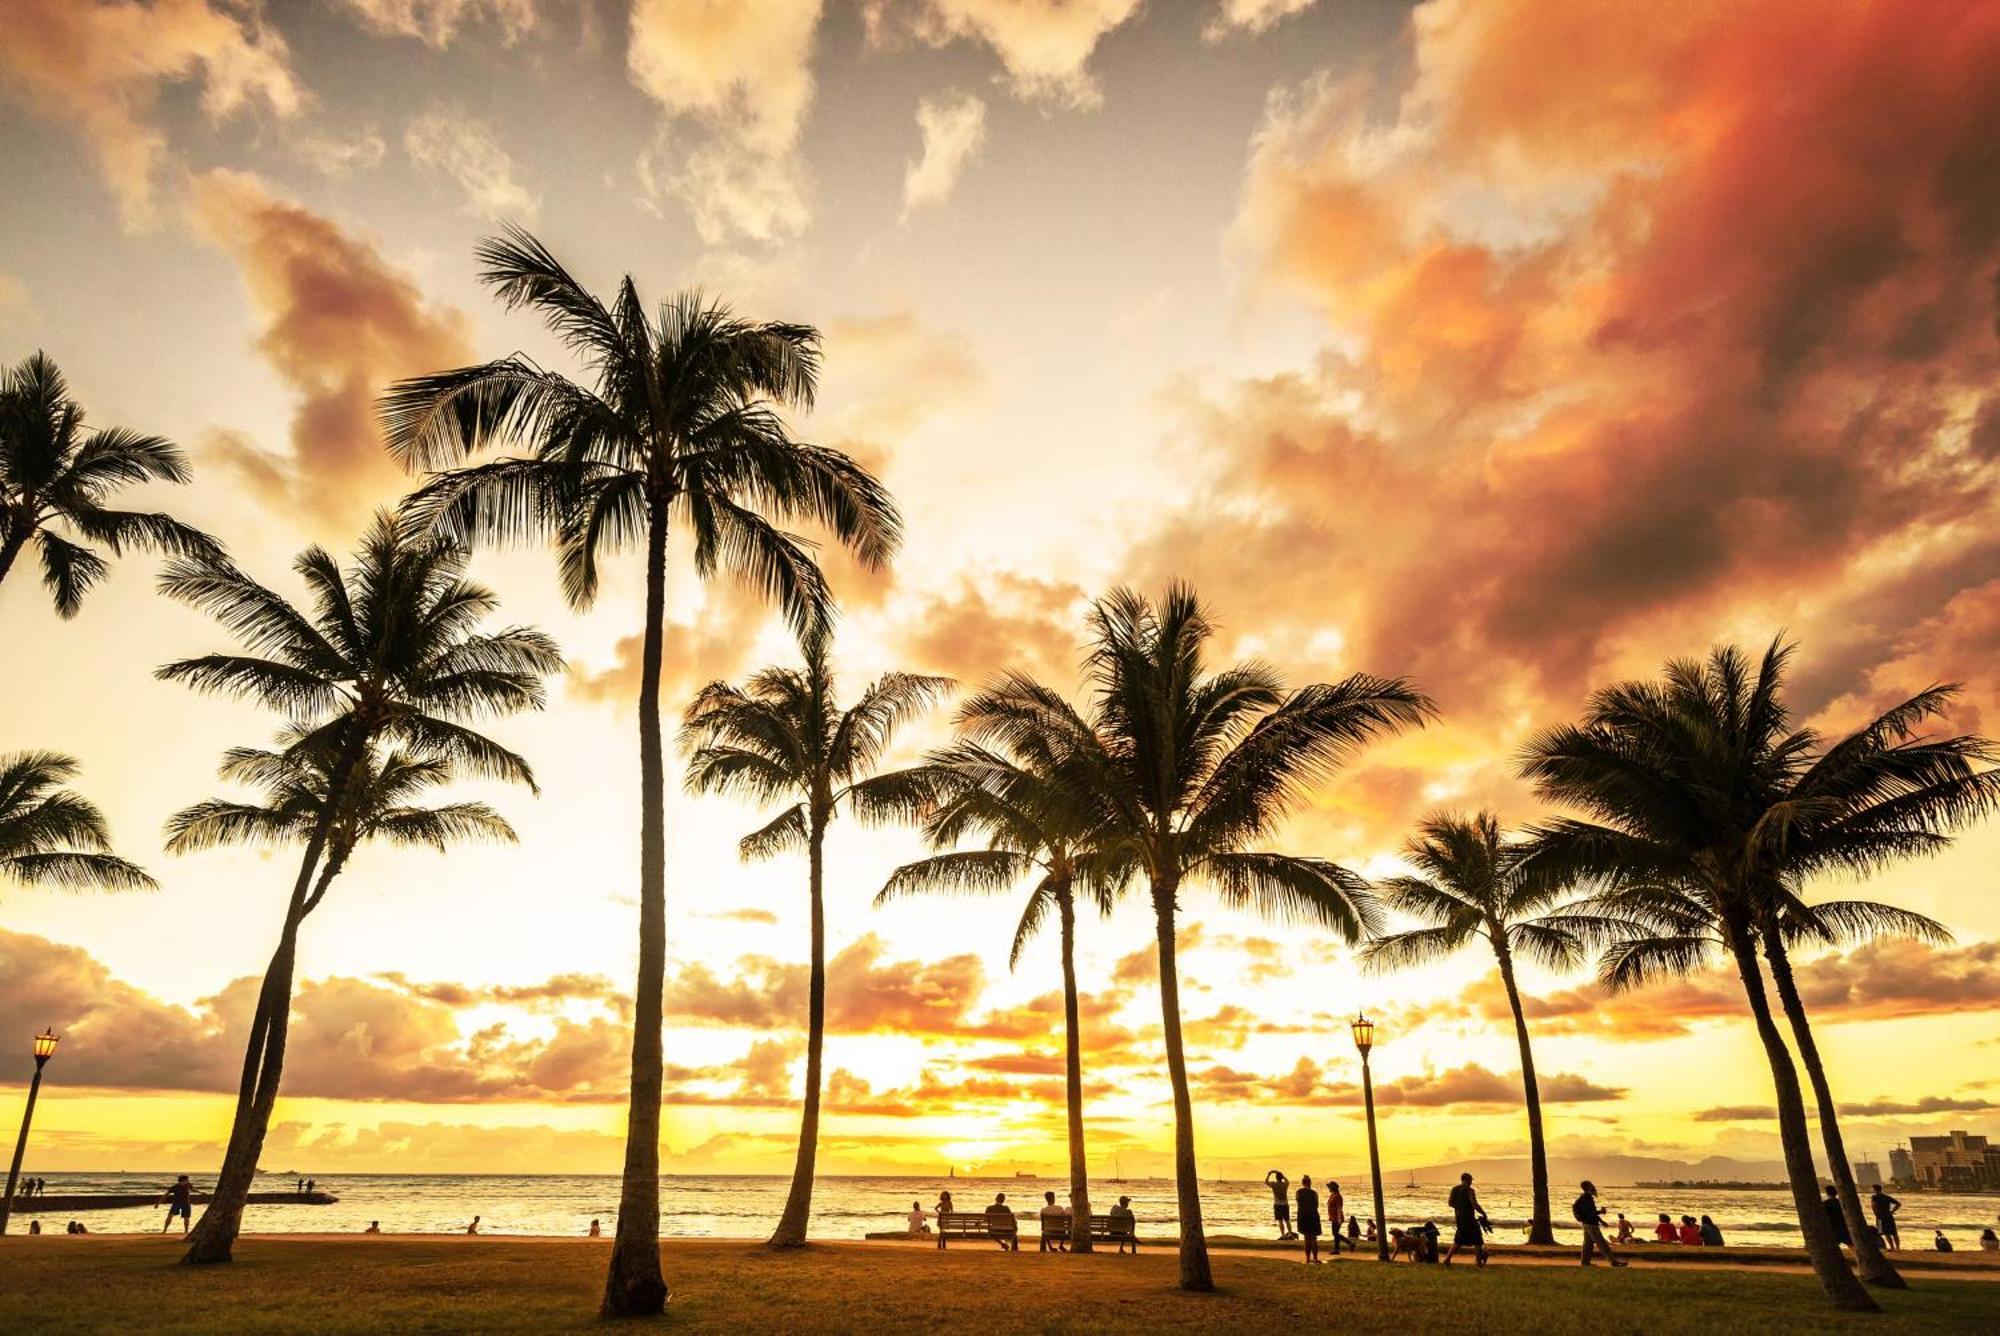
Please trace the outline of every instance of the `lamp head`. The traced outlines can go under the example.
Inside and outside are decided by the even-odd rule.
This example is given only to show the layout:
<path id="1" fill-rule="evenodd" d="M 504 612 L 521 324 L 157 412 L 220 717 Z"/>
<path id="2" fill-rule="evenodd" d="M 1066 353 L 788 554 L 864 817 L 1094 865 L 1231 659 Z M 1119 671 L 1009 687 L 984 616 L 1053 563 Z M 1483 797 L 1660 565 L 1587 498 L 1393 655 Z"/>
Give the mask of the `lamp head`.
<path id="1" fill-rule="evenodd" d="M 38 1062 L 46 1062 L 54 1053 L 59 1042 L 59 1036 L 55 1035 L 51 1027 L 41 1034 L 34 1036 L 33 1045 L 34 1056 Z"/>
<path id="2" fill-rule="evenodd" d="M 1374 1044 L 1375 1023 L 1363 1014 L 1357 1016 L 1351 1023 L 1351 1029 L 1357 1049 L 1364 1057 L 1368 1055 Z"/>

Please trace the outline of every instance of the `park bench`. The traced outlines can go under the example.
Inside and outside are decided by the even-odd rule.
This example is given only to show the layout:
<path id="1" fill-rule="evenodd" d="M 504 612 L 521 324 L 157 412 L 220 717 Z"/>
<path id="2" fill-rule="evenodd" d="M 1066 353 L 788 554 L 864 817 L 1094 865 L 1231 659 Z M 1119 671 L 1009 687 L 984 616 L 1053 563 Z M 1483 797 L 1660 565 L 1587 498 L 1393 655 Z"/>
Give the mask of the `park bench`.
<path id="1" fill-rule="evenodd" d="M 1018 1246 L 1018 1222 L 1011 1216 L 990 1217 L 984 1211 L 939 1213 L 935 1218 L 936 1225 L 937 1247 L 941 1250 L 945 1248 L 949 1237 L 1003 1239 L 1013 1246 Z"/>
<path id="2" fill-rule="evenodd" d="M 1131 1231 L 1123 1228 L 1114 1230 L 1112 1219 L 1105 1215 L 1092 1215 L 1089 1219 L 1089 1230 L 1092 1241 L 1133 1241 Z M 1041 1220 L 1042 1238 L 1049 1242 L 1068 1241 L 1071 1230 L 1071 1217 L 1058 1217 Z"/>

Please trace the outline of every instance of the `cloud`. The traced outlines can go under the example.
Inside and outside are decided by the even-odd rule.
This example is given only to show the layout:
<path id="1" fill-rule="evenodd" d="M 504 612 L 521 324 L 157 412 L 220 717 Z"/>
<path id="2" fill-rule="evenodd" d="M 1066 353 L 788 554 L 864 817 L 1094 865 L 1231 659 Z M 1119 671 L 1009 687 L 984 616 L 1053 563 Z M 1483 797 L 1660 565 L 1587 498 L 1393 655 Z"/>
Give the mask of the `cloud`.
<path id="1" fill-rule="evenodd" d="M 1323 76 L 1271 98 L 1244 177 L 1232 244 L 1260 301 L 1300 301 L 1324 321 L 1316 355 L 1291 371 L 1180 390 L 1176 400 L 1198 455 L 1186 513 L 1139 534 L 1127 567 L 1143 586 L 1176 574 L 1229 593 L 1225 613 L 1285 662 L 1413 675 L 1440 698 L 1447 725 L 1377 751 L 1337 818 L 1372 842 L 1446 794 L 1527 801 L 1499 764 L 1529 726 L 1569 712 L 1588 684 L 1705 648 L 1720 631 L 1756 643 L 1784 625 L 1843 664 L 1798 701 L 1812 710 L 1908 650 L 1926 661 L 1894 670 L 1895 682 L 1976 676 L 2000 647 L 1983 592 L 1947 635 L 1921 626 L 1954 596 L 2000 580 L 2000 548 L 1988 531 L 2000 476 L 1991 466 L 1996 375 L 1991 257 L 2000 246 L 2000 187 L 1985 161 L 2000 102 L 2000 22 L 1948 2 L 1820 8 L 1772 2 L 1691 10 L 1665 1 L 1609 6 L 1578 0 L 1433 1 L 1414 10 L 1409 83 L 1399 89 Z M 1813 51 L 1778 102 L 1770 97 L 1771 60 Z M 1428 770 L 1434 791 L 1424 796 L 1401 772 Z"/>
<path id="2" fill-rule="evenodd" d="M 1984 1112 L 2000 1108 L 2000 1104 L 1986 1098 L 1927 1096 L 1913 1101 L 1888 1098 L 1838 1104 L 1838 1113 L 1843 1117 L 1881 1117 L 1920 1116 L 1944 1113 Z M 1773 1106 L 1753 1105 L 1728 1105 L 1697 1110 L 1692 1116 L 1696 1122 L 1769 1122 L 1776 1116 Z M 1817 1110 L 1808 1104 L 1807 1117 L 1817 1119 Z"/>
<path id="3" fill-rule="evenodd" d="M 661 689 L 664 701 L 684 701 L 710 681 L 736 678 L 749 667 L 759 648 L 758 634 L 776 614 L 754 591 L 719 582 L 706 586 L 699 606 L 688 618 L 669 618 L 663 634 L 673 649 L 662 664 Z M 633 708 L 638 698 L 643 660 L 643 636 L 636 634 L 619 638 L 613 648 L 613 662 L 597 669 L 574 663 L 569 669 L 568 688 L 580 700 L 624 710 Z"/>
<path id="4" fill-rule="evenodd" d="M 1206 1096 L 1223 1102 L 1353 1106 L 1362 1103 L 1363 1093 L 1359 1084 L 1326 1080 L 1322 1067 L 1309 1058 L 1300 1058 L 1291 1072 L 1267 1077 L 1216 1064 L 1191 1076 Z M 1523 1098 L 1520 1074 L 1499 1075 L 1474 1062 L 1442 1072 L 1426 1072 L 1375 1084 L 1375 1099 L 1379 1106 L 1429 1108 L 1463 1107 L 1518 1108 Z M 1606 1102 L 1623 1099 L 1623 1088 L 1602 1086 L 1576 1074 L 1554 1073 L 1540 1076 L 1540 1093 L 1544 1104 Z"/>
<path id="5" fill-rule="evenodd" d="M 632 82 L 658 105 L 671 122 L 660 145 L 640 162 L 641 183 L 655 205 L 671 197 L 687 203 L 702 241 L 711 246 L 737 241 L 777 242 L 802 233 L 811 218 L 796 147 L 815 93 L 810 63 L 822 6 L 821 0 L 633 0 L 627 61 Z M 678 140 L 691 131 L 696 143 L 684 150 Z"/>
<path id="6" fill-rule="evenodd" d="M 386 156 L 387 144 L 379 133 L 370 130 L 346 139 L 317 135 L 295 136 L 290 142 L 291 149 L 300 159 L 325 176 L 339 178 L 357 171 L 371 170 L 380 165 Z"/>
<path id="7" fill-rule="evenodd" d="M 415 38 L 439 50 L 449 45 L 461 27 L 478 19 L 490 22 L 508 45 L 518 41 L 534 29 L 538 20 L 535 0 L 338 0 L 339 4 L 355 16 L 365 27 L 380 35 Z"/>
<path id="8" fill-rule="evenodd" d="M 1079 641 L 1080 614 L 1089 596 L 1080 586 L 995 570 L 975 577 L 962 577 L 953 589 L 923 595 L 911 610 L 901 615 L 894 631 L 901 659 L 915 669 L 940 673 L 971 685 L 1004 670 L 1021 670 L 1053 684 L 1071 681 L 1082 653 Z"/>
<path id="9" fill-rule="evenodd" d="M 15 95 L 40 114 L 74 124 L 93 148 L 128 228 L 143 228 L 155 221 L 158 178 L 169 157 L 168 139 L 153 117 L 162 92 L 172 85 L 199 83 L 201 111 L 214 124 L 258 106 L 279 119 L 296 115 L 308 100 L 294 73 L 284 39 L 264 21 L 261 7 L 204 0 L 164 0 L 150 5 L 124 0 L 84 4 L 74 0 L 16 0 L 7 6 L 5 42 L 0 42 L 0 74 Z"/>
<path id="10" fill-rule="evenodd" d="M 338 532 L 353 528 L 367 511 L 407 490 L 408 480 L 386 455 L 376 431 L 374 397 L 399 377 L 438 370 L 471 361 L 467 324 L 462 312 L 428 303 L 411 278 L 393 268 L 374 246 L 297 203 L 275 196 L 261 180 L 248 174 L 216 169 L 196 179 L 192 200 L 194 223 L 203 237 L 235 260 L 263 329 L 256 346 L 300 400 L 292 421 L 289 460 L 258 462 L 241 438 L 217 438 L 218 454 L 267 503 L 288 508 Z"/>
<path id="11" fill-rule="evenodd" d="M 966 39 L 985 43 L 1000 58 L 1013 92 L 1025 99 L 1083 107 L 1094 106 L 1101 98 L 1086 66 L 1101 39 L 1139 12 L 1142 0 L 864 0 L 863 16 L 871 45 L 886 46 L 913 39 L 935 47 Z"/>
<path id="12" fill-rule="evenodd" d="M 539 212 L 540 197 L 515 180 L 515 164 L 490 127 L 460 108 L 439 106 L 430 109 L 407 125 L 404 137 L 405 150 L 417 165 L 438 171 L 455 182 L 464 193 L 466 212 L 488 219 L 532 221 Z"/>
<path id="13" fill-rule="evenodd" d="M 761 925 L 775 925 L 780 921 L 779 916 L 771 911 L 753 908 L 744 908 L 713 913 L 707 916 L 722 921 L 729 921 L 751 923 Z"/>
<path id="14" fill-rule="evenodd" d="M 920 99 L 916 115 L 922 141 L 922 156 L 906 166 L 903 191 L 903 214 L 906 219 L 912 212 L 944 203 L 951 194 L 963 169 L 985 140 L 985 103 L 971 94 L 950 94 Z"/>
<path id="15" fill-rule="evenodd" d="M 1310 8 L 1317 0 L 1218 0 L 1215 14 L 1203 31 L 1204 39 L 1213 42 L 1223 40 L 1237 33 L 1260 34 L 1286 18 Z"/>

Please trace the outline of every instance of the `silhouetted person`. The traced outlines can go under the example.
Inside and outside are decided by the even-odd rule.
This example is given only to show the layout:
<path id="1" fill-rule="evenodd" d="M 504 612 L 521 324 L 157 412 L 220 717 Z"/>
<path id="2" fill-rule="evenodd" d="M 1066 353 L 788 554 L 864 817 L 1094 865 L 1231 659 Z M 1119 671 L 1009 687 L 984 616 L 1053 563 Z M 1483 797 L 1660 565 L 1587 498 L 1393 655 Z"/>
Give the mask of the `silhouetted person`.
<path id="1" fill-rule="evenodd" d="M 379 1221 L 371 1221 L 364 1231 L 364 1234 L 375 1235 L 381 1233 Z"/>
<path id="2" fill-rule="evenodd" d="M 1583 1237 L 1581 1264 L 1586 1267 L 1591 1266 L 1594 1253 L 1600 1251 L 1613 1267 L 1622 1267 L 1628 1264 L 1616 1255 L 1603 1233 L 1604 1218 L 1601 1208 L 1596 1201 L 1597 1189 L 1590 1180 L 1580 1182 L 1581 1193 L 1573 1204 L 1573 1216 L 1582 1227 Z"/>
<path id="3" fill-rule="evenodd" d="M 1459 1184 L 1451 1190 L 1447 1200 L 1454 1214 L 1454 1237 L 1452 1245 L 1444 1254 L 1443 1263 L 1448 1266 L 1460 1247 L 1471 1247 L 1475 1250 L 1476 1264 L 1482 1267 L 1488 1262 L 1484 1239 L 1486 1230 L 1491 1228 L 1490 1221 L 1478 1200 L 1471 1173 L 1462 1173 Z"/>
<path id="4" fill-rule="evenodd" d="M 1121 1196 L 1109 1213 L 1110 1232 L 1117 1242 L 1119 1255 L 1125 1255 L 1129 1244 L 1131 1253 L 1135 1256 L 1137 1251 L 1136 1230 L 1136 1216 L 1130 1207 L 1130 1196 Z"/>
<path id="5" fill-rule="evenodd" d="M 1439 1260 L 1439 1241 L 1440 1232 L 1434 1221 L 1427 1221 L 1415 1232 L 1419 1240 L 1419 1261 L 1434 1264 Z"/>
<path id="6" fill-rule="evenodd" d="M 928 1236 L 931 1232 L 928 1222 L 928 1217 L 919 1200 L 913 1200 L 911 1210 L 907 1217 L 907 1230 L 911 1237 Z"/>
<path id="7" fill-rule="evenodd" d="M 316 1179 L 308 1178 L 305 1182 L 304 1187 L 304 1191 L 309 1194 L 316 1190 Z"/>
<path id="8" fill-rule="evenodd" d="M 1630 1243 L 1635 1235 L 1634 1227 L 1621 1211 L 1617 1216 L 1617 1225 L 1615 1235 L 1615 1241 L 1621 1245 Z"/>
<path id="9" fill-rule="evenodd" d="M 477 1236 L 480 1232 L 482 1216 L 475 1215 L 465 1231 L 468 1236 Z"/>
<path id="10" fill-rule="evenodd" d="M 1669 1213 L 1660 1213 L 1655 1232 L 1657 1241 L 1668 1244 L 1678 1243 L 1677 1233 Z"/>
<path id="11" fill-rule="evenodd" d="M 1311 1177 L 1303 1175 L 1296 1193 L 1296 1230 L 1303 1240 L 1306 1263 L 1319 1263 L 1318 1240 L 1322 1232 L 1319 1195 L 1312 1185 Z"/>
<path id="12" fill-rule="evenodd" d="M 1326 1219 L 1329 1237 L 1334 1255 L 1339 1256 L 1343 1226 L 1347 1220 L 1344 1208 L 1344 1198 L 1338 1183 L 1328 1180 L 1325 1194 Z"/>
<path id="13" fill-rule="evenodd" d="M 184 1236 L 191 1226 L 191 1204 L 192 1186 L 188 1176 L 182 1173 L 164 1195 L 169 1207 L 162 1232 L 167 1232 L 176 1216 L 182 1220 Z"/>
<path id="14" fill-rule="evenodd" d="M 1012 1209 L 1006 1205 L 1006 1194 L 1002 1192 L 996 1194 L 995 1201 L 985 1208 L 989 1232 L 1001 1249 L 1018 1252 L 1018 1223 Z"/>
<path id="15" fill-rule="evenodd" d="M 1878 1184 L 1871 1193 L 1870 1204 L 1876 1227 L 1882 1237 L 1885 1248 L 1899 1250 L 1900 1242 L 1896 1216 L 1902 1206 L 1900 1200 L 1889 1194 L 1884 1187 Z"/>
<path id="16" fill-rule="evenodd" d="M 1066 1251 L 1068 1230 L 1070 1225 L 1070 1211 L 1057 1203 L 1054 1191 L 1045 1191 L 1045 1206 L 1038 1211 L 1041 1224 L 1041 1238 L 1039 1251 Z"/>
<path id="17" fill-rule="evenodd" d="M 1677 1233 L 1678 1242 L 1685 1246 L 1702 1246 L 1702 1241 L 1699 1228 L 1693 1215 L 1683 1215 Z"/>
<path id="18" fill-rule="evenodd" d="M 1824 1210 L 1835 1239 L 1839 1245 L 1853 1247 L 1853 1240 L 1834 1185 L 1828 1185 L 1825 1190 L 1825 1197 L 1821 1204 Z"/>
<path id="19" fill-rule="evenodd" d="M 1940 1229 L 1936 1229 L 1934 1233 L 1934 1250 L 1943 1253 L 1949 1253 L 1956 1250 Z"/>
<path id="20" fill-rule="evenodd" d="M 602 1236 L 601 1221 L 597 1218 L 593 1218 L 588 1229 L 588 1237 L 594 1238 L 598 1238 Z"/>
<path id="21" fill-rule="evenodd" d="M 1347 1235 L 1350 1251 L 1357 1251 L 1361 1240 L 1361 1229 L 1359 1217 L 1350 1215 L 1347 1221 Z M 1372 1240 L 1372 1226 L 1370 1236 Z"/>
<path id="22" fill-rule="evenodd" d="M 1724 1246 L 1724 1239 L 1719 1227 L 1715 1225 L 1710 1216 L 1705 1214 L 1700 1217 L 1699 1231 L 1701 1240 L 1704 1246 L 1715 1247 Z"/>
<path id="23" fill-rule="evenodd" d="M 1278 1229 L 1278 1236 L 1281 1241 L 1293 1237 L 1288 1190 L 1290 1180 L 1279 1170 L 1274 1168 L 1268 1172 L 1265 1181 L 1273 1193 L 1273 1210 Z"/>
<path id="24" fill-rule="evenodd" d="M 946 1246 L 946 1237 L 943 1216 L 956 1213 L 952 1195 L 949 1190 L 941 1190 L 938 1201 L 934 1209 L 939 1221 L 937 1248 L 943 1250 Z"/>
<path id="25" fill-rule="evenodd" d="M 2000 1251 L 2000 1237 L 1992 1227 L 1982 1229 L 1979 1240 L 1981 1251 Z"/>
<path id="26" fill-rule="evenodd" d="M 38 1235 L 42 1233 L 41 1225 L 38 1219 L 30 1220 L 29 1230 L 28 1231 L 30 1235 Z"/>

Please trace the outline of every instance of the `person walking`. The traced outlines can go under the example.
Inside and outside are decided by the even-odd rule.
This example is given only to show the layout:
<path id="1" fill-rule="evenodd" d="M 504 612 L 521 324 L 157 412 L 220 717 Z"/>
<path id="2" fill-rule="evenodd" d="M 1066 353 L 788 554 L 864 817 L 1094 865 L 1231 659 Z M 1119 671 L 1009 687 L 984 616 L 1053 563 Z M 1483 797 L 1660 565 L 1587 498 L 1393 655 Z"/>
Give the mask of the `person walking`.
<path id="1" fill-rule="evenodd" d="M 1311 1177 L 1307 1175 L 1302 1177 L 1296 1193 L 1297 1206 L 1295 1218 L 1297 1231 L 1304 1243 L 1305 1262 L 1319 1264 L 1318 1240 L 1322 1231 L 1321 1226 L 1319 1195 L 1313 1187 Z"/>
<path id="2" fill-rule="evenodd" d="M 1573 1215 L 1582 1228 L 1584 1238 L 1580 1264 L 1586 1267 L 1591 1266 L 1594 1252 L 1601 1252 L 1613 1268 L 1625 1267 L 1628 1263 L 1616 1255 L 1603 1232 L 1605 1220 L 1602 1210 L 1596 1200 L 1598 1191 L 1593 1182 L 1585 1180 L 1580 1183 L 1581 1193 L 1573 1204 Z"/>
<path id="3" fill-rule="evenodd" d="M 1473 1175 L 1462 1172 L 1459 1184 L 1451 1190 L 1447 1200 L 1454 1214 L 1454 1238 L 1443 1259 L 1443 1264 L 1449 1266 L 1459 1247 L 1471 1246 L 1475 1252 L 1477 1266 L 1484 1267 L 1487 1263 L 1485 1232 L 1493 1227 L 1479 1201 L 1473 1186 Z"/>
<path id="4" fill-rule="evenodd" d="M 1280 1170 L 1274 1168 L 1268 1172 L 1264 1181 L 1273 1194 L 1273 1210 L 1278 1229 L 1278 1237 L 1280 1241 L 1288 1240 L 1294 1237 L 1290 1213 L 1289 1180 Z"/>
<path id="5" fill-rule="evenodd" d="M 175 1218 L 179 1217 L 183 1223 L 183 1234 L 187 1234 L 191 1225 L 192 1186 L 188 1175 L 182 1173 L 163 1195 L 169 1207 L 162 1231 L 167 1232 Z"/>
<path id="6" fill-rule="evenodd" d="M 1902 1207 L 1902 1203 L 1886 1191 L 1884 1186 L 1877 1184 L 1870 1197 L 1871 1210 L 1877 1230 L 1881 1234 L 1885 1248 L 1899 1251 L 1900 1243 L 1896 1215 Z"/>
<path id="7" fill-rule="evenodd" d="M 1337 1257 L 1340 1251 L 1343 1226 L 1347 1219 L 1344 1209 L 1344 1198 L 1338 1183 L 1328 1180 L 1325 1194 L 1326 1218 L 1333 1254 Z"/>

